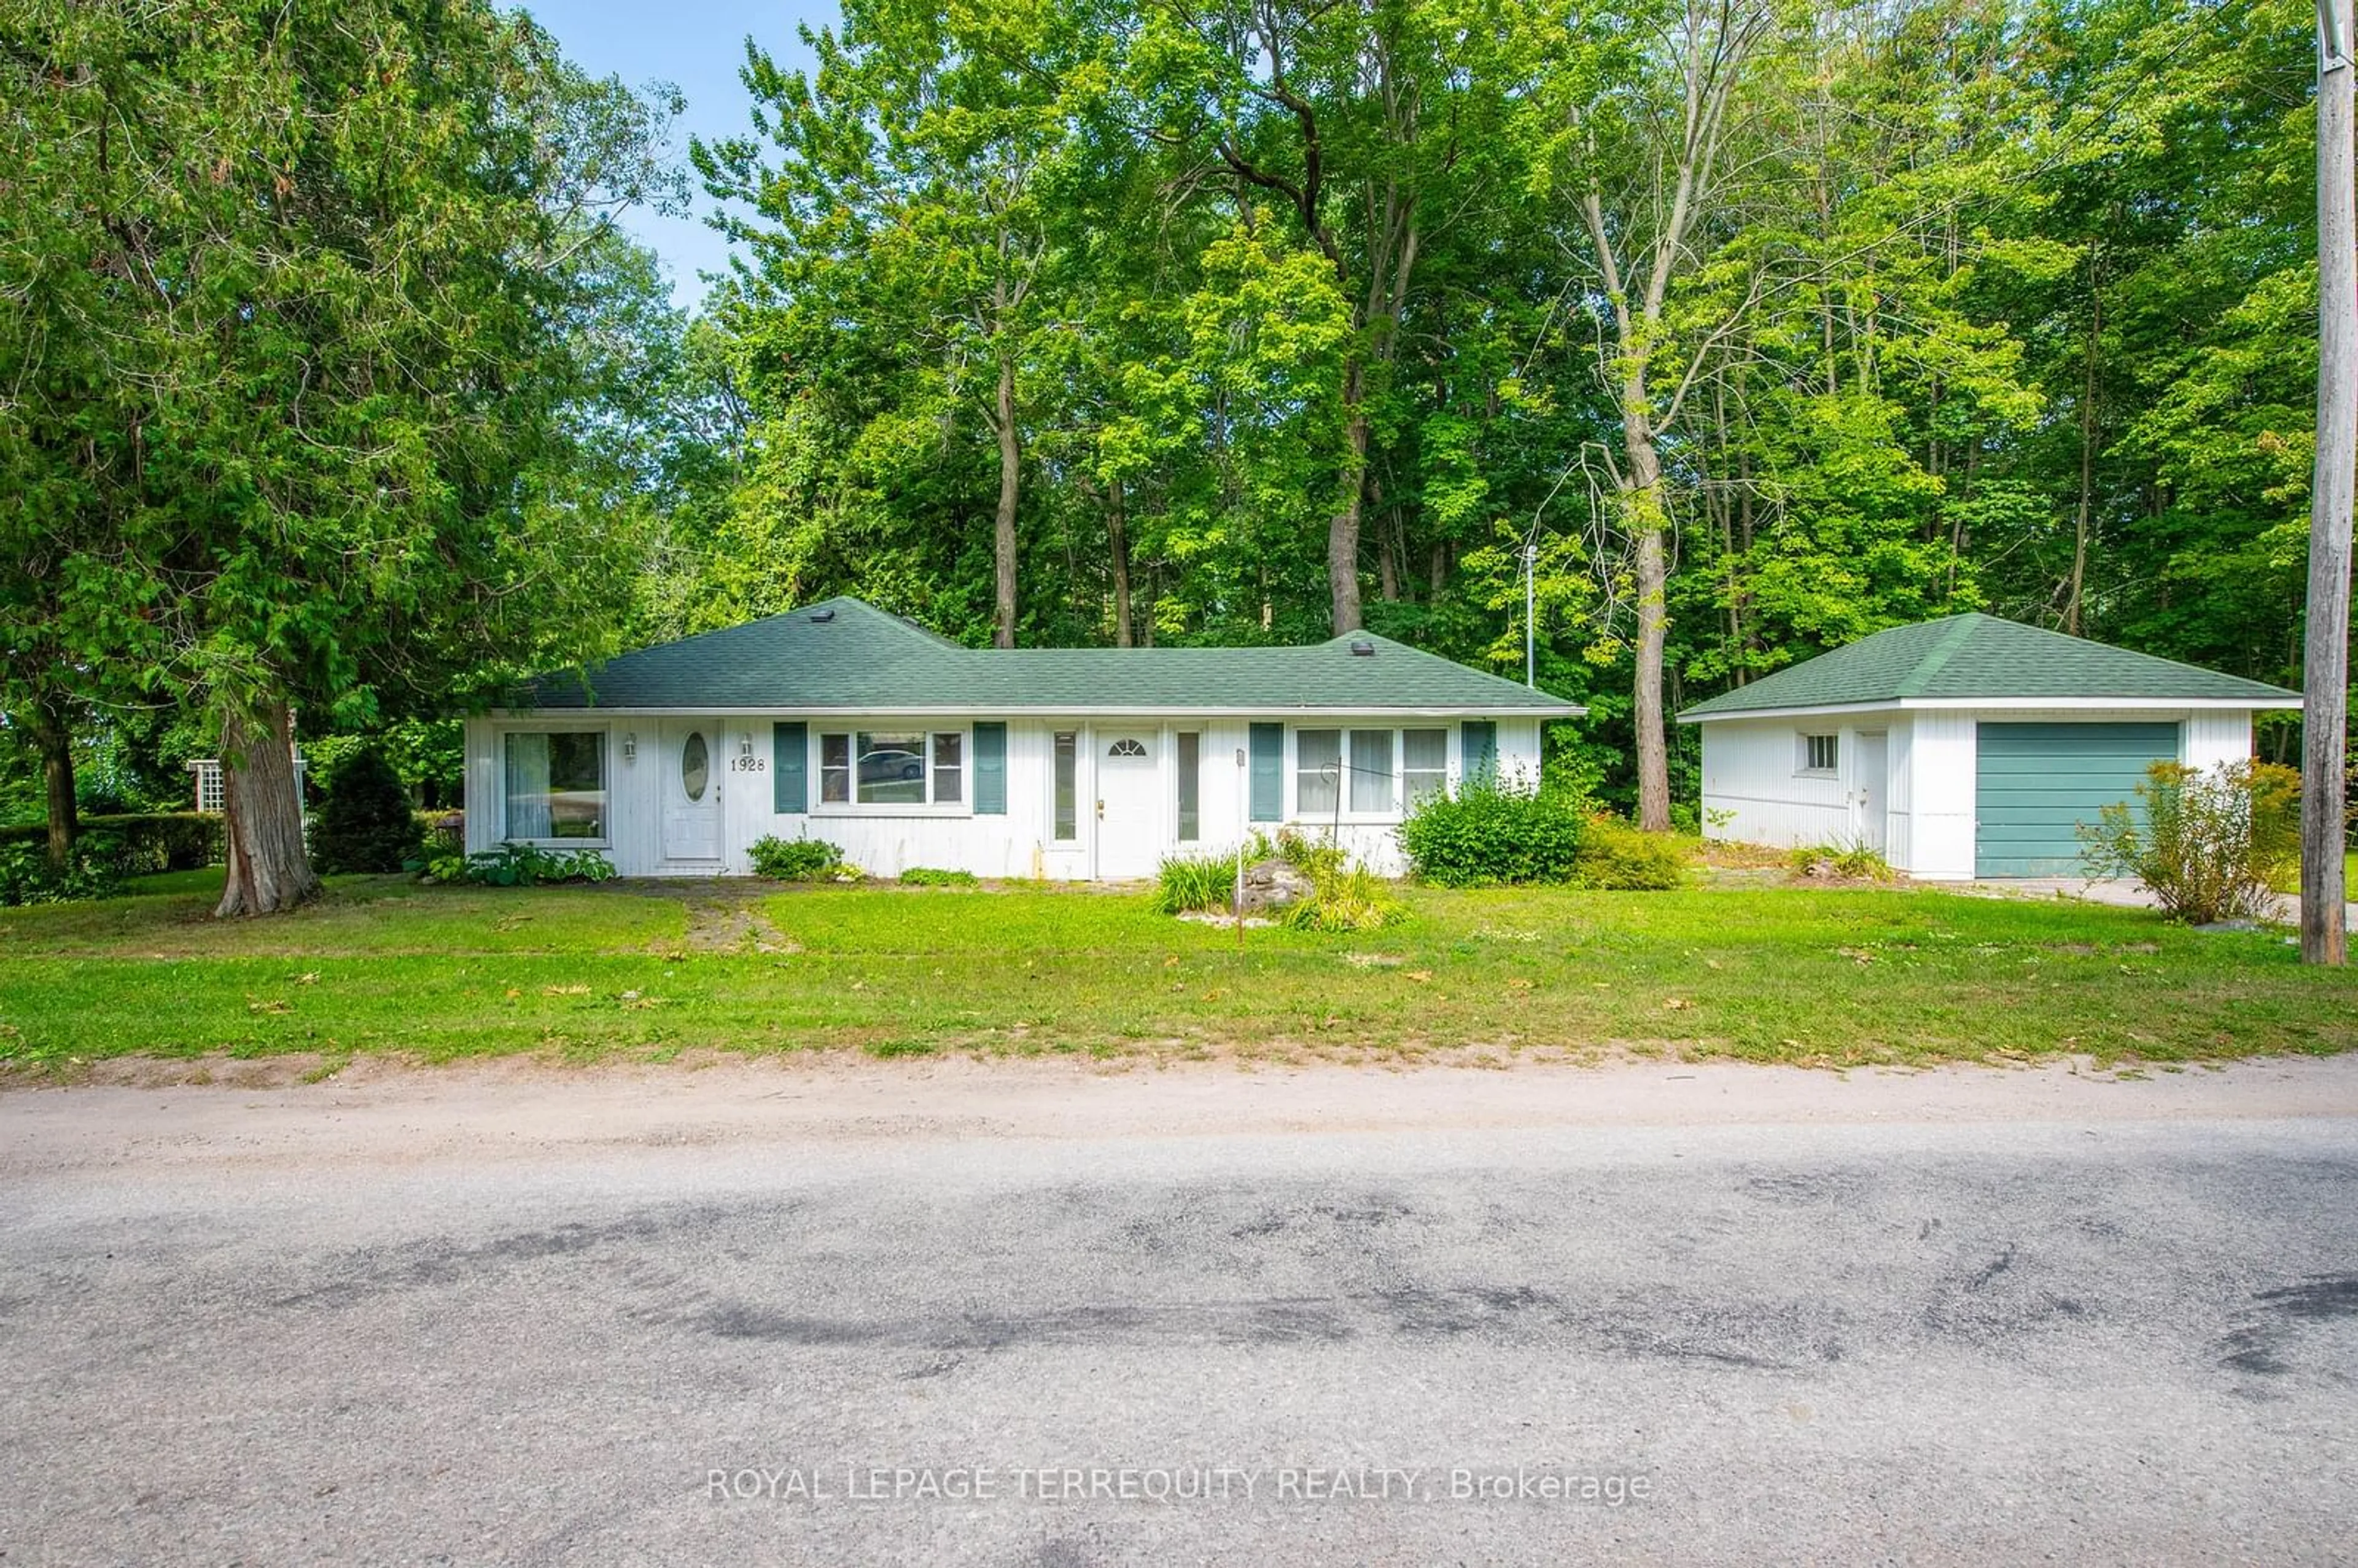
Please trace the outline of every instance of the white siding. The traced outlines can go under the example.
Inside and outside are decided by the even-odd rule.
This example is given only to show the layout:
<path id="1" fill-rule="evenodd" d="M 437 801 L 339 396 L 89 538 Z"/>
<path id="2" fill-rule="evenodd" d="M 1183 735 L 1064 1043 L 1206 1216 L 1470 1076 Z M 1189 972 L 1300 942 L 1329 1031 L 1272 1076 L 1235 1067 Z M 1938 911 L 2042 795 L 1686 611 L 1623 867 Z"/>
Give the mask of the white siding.
<path id="1" fill-rule="evenodd" d="M 2021 708 L 1927 709 L 1767 719 L 1727 719 L 1703 724 L 1704 836 L 1782 848 L 1856 841 L 1855 734 L 1883 729 L 1888 736 L 1889 769 L 1886 856 L 1893 867 L 1920 879 L 1970 881 L 1974 876 L 1976 741 L 1979 722 L 2179 722 L 2183 762 L 2204 770 L 2251 755 L 2252 717 L 2248 710 L 2171 711 Z M 1801 734 L 1840 732 L 1844 765 L 1833 777 L 1808 775 L 1796 769 Z"/>
<path id="2" fill-rule="evenodd" d="M 2205 711 L 2190 714 L 2181 730 L 2181 762 L 2206 772 L 2228 763 L 2249 759 L 2253 753 L 2253 715 L 2247 711 Z"/>
<path id="3" fill-rule="evenodd" d="M 714 716 L 709 728 L 721 818 L 720 860 L 667 862 L 662 847 L 663 719 L 650 715 L 603 715 L 542 719 L 479 718 L 466 724 L 468 849 L 477 852 L 502 840 L 500 737 L 514 729 L 598 730 L 607 733 L 609 838 L 599 846 L 626 876 L 750 874 L 752 844 L 766 836 L 825 838 L 870 874 L 890 878 L 915 866 L 968 871 L 980 877 L 1089 881 L 1098 875 L 1096 768 L 1109 736 L 1127 734 L 1150 739 L 1161 786 L 1154 818 L 1133 828 L 1151 838 L 1153 857 L 1174 851 L 1232 853 L 1242 833 L 1290 825 L 1321 834 L 1334 827 L 1331 816 L 1310 822 L 1297 814 L 1292 732 L 1297 728 L 1351 728 L 1350 719 L 1320 719 L 1286 727 L 1285 823 L 1246 823 L 1247 769 L 1236 761 L 1248 741 L 1249 720 L 1242 718 L 1181 720 L 1008 718 L 1005 815 L 975 815 L 971 722 L 855 714 L 809 719 L 808 811 L 775 813 L 772 717 Z M 956 808 L 827 806 L 818 800 L 817 737 L 826 730 L 967 730 L 967 803 Z M 1397 814 L 1345 819 L 1337 837 L 1352 856 L 1388 876 L 1406 871 L 1396 838 Z M 1498 720 L 1498 762 L 1502 777 L 1537 782 L 1541 763 L 1541 725 L 1533 719 Z M 1053 839 L 1054 736 L 1062 730 L 1078 733 L 1074 840 Z M 1177 841 L 1177 735 L 1184 730 L 1200 734 L 1199 837 L 1186 845 Z M 1464 776 L 1461 720 L 1372 718 L 1359 721 L 1369 728 L 1446 728 L 1450 780 Z M 759 771 L 733 768 L 750 741 Z M 634 759 L 622 757 L 626 734 L 637 741 Z"/>
<path id="4" fill-rule="evenodd" d="M 1703 725 L 1703 796 L 1704 832 L 1708 838 L 1780 847 L 1823 844 L 1845 841 L 1852 834 L 1852 814 L 1842 775 L 1811 774 L 1801 771 L 1801 735 L 1836 732 L 1842 721 L 1831 719 L 1821 721 L 1731 719 Z M 1846 764 L 1855 748 L 1846 743 L 1839 749 Z"/>
<path id="5" fill-rule="evenodd" d="M 1897 868 L 1909 863 L 1916 839 L 1915 802 L 1913 782 L 1914 719 L 1907 715 L 1893 715 L 1888 725 L 1887 790 L 1885 855 L 1887 862 Z"/>
<path id="6" fill-rule="evenodd" d="M 1909 780 L 1912 806 L 1908 859 L 1890 860 L 1895 868 L 1916 877 L 1936 880 L 1970 879 L 1974 871 L 1975 769 L 1975 715 L 1950 710 L 1925 710 L 1912 714 Z"/>

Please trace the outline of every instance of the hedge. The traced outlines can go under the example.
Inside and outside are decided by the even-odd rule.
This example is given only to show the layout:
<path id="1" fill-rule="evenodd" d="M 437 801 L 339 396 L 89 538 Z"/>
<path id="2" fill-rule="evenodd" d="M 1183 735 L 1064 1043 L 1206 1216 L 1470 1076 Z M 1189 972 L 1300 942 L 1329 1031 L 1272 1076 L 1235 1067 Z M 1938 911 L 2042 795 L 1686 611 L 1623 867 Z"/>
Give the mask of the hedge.
<path id="1" fill-rule="evenodd" d="M 79 818 L 81 831 L 113 834 L 124 846 L 119 870 L 124 876 L 200 869 L 223 860 L 222 821 L 219 814 L 189 812 L 93 815 Z M 27 845 L 45 849 L 49 837 L 45 823 L 0 827 L 0 845 Z"/>

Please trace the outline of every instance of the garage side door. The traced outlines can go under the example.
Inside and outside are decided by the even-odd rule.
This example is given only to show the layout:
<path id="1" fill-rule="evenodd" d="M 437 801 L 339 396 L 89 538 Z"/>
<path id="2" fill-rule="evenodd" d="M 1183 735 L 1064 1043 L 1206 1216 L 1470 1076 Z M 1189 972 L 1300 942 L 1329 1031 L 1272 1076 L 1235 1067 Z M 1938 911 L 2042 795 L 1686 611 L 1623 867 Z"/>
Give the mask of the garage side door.
<path id="1" fill-rule="evenodd" d="M 2076 824 L 2096 822 L 2102 806 L 2133 800 L 2150 763 L 2180 756 L 2177 723 L 1982 723 L 1978 724 L 1975 875 L 1982 878 L 2070 876 L 2082 869 Z"/>

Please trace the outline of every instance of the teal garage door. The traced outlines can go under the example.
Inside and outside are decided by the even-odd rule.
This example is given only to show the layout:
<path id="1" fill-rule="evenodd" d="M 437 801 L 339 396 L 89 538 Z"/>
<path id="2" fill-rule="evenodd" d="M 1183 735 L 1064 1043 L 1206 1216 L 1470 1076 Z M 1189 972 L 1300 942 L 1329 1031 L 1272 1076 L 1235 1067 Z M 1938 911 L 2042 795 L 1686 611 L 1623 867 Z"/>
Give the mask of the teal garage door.
<path id="1" fill-rule="evenodd" d="M 2082 857 L 2076 825 L 2096 822 L 2103 806 L 2132 801 L 2152 762 L 2180 758 L 2179 725 L 2172 723 L 1982 723 L 1978 725 L 1975 875 L 1980 878 L 2066 876 L 2079 873 Z"/>

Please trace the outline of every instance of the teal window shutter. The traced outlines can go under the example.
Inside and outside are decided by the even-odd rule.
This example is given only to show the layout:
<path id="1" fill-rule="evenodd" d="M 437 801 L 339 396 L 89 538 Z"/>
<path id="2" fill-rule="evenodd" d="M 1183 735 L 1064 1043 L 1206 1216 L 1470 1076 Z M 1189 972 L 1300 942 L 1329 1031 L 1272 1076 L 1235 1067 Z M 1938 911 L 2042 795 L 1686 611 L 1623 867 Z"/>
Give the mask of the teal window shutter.
<path id="1" fill-rule="evenodd" d="M 1006 771 L 1006 723 L 1000 721 L 977 721 L 973 726 L 974 811 L 978 815 L 1005 815 L 1007 811 Z"/>
<path id="2" fill-rule="evenodd" d="M 1282 820 L 1283 814 L 1283 772 L 1284 730 L 1283 724 L 1254 722 L 1249 727 L 1249 819 L 1254 822 L 1271 822 Z"/>
<path id="3" fill-rule="evenodd" d="M 778 814 L 802 814 L 807 812 L 807 725 L 803 721 L 773 723 L 773 811 Z"/>
<path id="4" fill-rule="evenodd" d="M 1462 724 L 1463 759 L 1463 777 L 1469 780 L 1495 776 L 1498 765 L 1497 722 L 1485 720 L 1467 720 Z"/>

